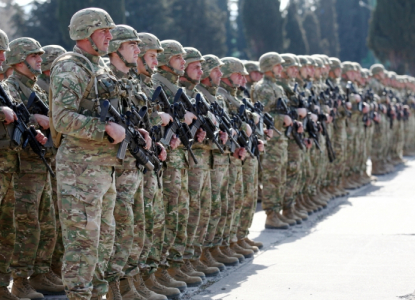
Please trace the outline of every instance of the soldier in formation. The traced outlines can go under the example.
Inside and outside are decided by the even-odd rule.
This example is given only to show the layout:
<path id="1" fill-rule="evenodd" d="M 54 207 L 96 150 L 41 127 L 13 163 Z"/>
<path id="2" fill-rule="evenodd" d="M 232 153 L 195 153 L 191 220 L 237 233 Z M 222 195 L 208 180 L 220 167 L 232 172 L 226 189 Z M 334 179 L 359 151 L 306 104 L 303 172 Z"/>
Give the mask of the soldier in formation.
<path id="1" fill-rule="evenodd" d="M 270 52 L 263 54 L 258 61 L 244 61 L 231 57 L 220 58 L 172 40 L 161 41 L 151 33 L 139 33 L 131 26 L 115 24 L 107 12 L 98 8 L 86 8 L 74 14 L 69 25 L 69 36 L 76 44 L 70 53 L 58 45 L 41 46 L 35 39 L 24 37 L 9 41 L 5 32 L 0 30 L 1 97 L 0 112 L 1 150 L 0 185 L 0 299 L 43 299 L 44 295 L 65 293 L 70 300 L 100 299 L 123 300 L 158 300 L 178 298 L 187 288 L 200 286 L 207 277 L 213 277 L 253 256 L 263 245 L 250 239 L 248 234 L 259 199 L 266 214 L 265 229 L 283 230 L 307 220 L 308 215 L 326 208 L 331 199 L 349 194 L 346 189 L 355 189 L 374 180 L 371 176 L 392 172 L 395 166 L 404 162 L 403 155 L 415 154 L 414 118 L 415 102 L 415 78 L 388 72 L 380 63 L 364 70 L 359 64 L 321 55 L 299 55 Z M 7 288 L 13 276 L 12 291 Z"/>

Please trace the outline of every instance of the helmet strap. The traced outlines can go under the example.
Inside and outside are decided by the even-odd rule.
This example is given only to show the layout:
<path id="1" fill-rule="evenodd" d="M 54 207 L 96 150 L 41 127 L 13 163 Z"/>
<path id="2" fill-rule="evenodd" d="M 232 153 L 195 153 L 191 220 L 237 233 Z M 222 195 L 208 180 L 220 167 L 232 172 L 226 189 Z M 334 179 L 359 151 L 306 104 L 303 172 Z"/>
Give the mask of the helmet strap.
<path id="1" fill-rule="evenodd" d="M 190 82 L 195 85 L 199 84 L 200 82 L 200 80 L 195 80 L 189 77 L 186 71 L 185 72 L 183 76 L 184 77 Z"/>
<path id="2" fill-rule="evenodd" d="M 37 70 L 32 67 L 25 59 L 24 62 L 27 67 L 30 71 L 30 72 L 36 76 L 42 74 L 42 71 L 41 70 Z"/>
<path id="3" fill-rule="evenodd" d="M 93 49 L 97 52 L 98 52 L 99 56 L 102 56 L 108 54 L 108 52 L 107 51 L 103 51 L 99 49 L 98 48 L 94 41 L 93 41 L 91 37 L 88 37 L 88 39 L 90 42 Z"/>
<path id="4" fill-rule="evenodd" d="M 124 63 L 126 66 L 127 67 L 131 68 L 136 67 L 137 67 L 137 63 L 135 62 L 132 63 L 127 61 L 119 51 L 117 50 L 116 52 L 119 57 Z"/>
<path id="5" fill-rule="evenodd" d="M 142 57 L 141 55 L 141 59 L 146 70 L 149 74 L 150 76 L 154 74 L 154 70 L 149 67 L 144 58 L 144 54 Z"/>
<path id="6" fill-rule="evenodd" d="M 183 76 L 185 75 L 185 71 L 176 69 L 171 66 L 170 63 L 167 63 L 166 66 L 175 74 L 179 76 Z"/>

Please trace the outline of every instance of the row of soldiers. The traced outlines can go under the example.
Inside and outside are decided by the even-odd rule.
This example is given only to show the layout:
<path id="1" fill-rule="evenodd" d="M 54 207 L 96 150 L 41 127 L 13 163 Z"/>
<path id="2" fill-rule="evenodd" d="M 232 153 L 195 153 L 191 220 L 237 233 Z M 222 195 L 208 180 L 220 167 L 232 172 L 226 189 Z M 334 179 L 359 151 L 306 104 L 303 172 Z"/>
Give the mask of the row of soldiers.
<path id="1" fill-rule="evenodd" d="M 382 65 L 375 65 L 369 70 L 362 69 L 358 63 L 344 62 L 323 55 L 301 56 L 271 52 L 262 55 L 258 62 L 246 62 L 230 57 L 220 59 L 214 55 L 202 55 L 196 48 L 184 47 L 175 40 L 160 41 L 151 33 L 138 33 L 128 25 L 115 25 L 108 13 L 99 8 L 87 8 L 75 13 L 69 24 L 69 37 L 77 43 L 71 53 L 56 45 L 42 47 L 34 38 L 19 38 L 9 42 L 5 33 L 0 30 L 0 62 L 4 62 L 0 112 L 1 126 L 0 245 L 0 299 L 42 299 L 44 294 L 66 293 L 69 299 L 129 299 L 176 299 L 186 288 L 200 286 L 204 277 L 210 277 L 253 256 L 263 245 L 248 238 L 258 198 L 267 214 L 265 229 L 286 229 L 307 219 L 308 215 L 326 207 L 329 200 L 371 181 L 366 171 L 366 161 L 371 157 L 373 174 L 384 174 L 393 170 L 393 166 L 403 162 L 403 152 L 410 154 L 414 152 L 413 116 L 415 79 L 386 71 Z M 22 128 L 22 135 L 16 138 L 16 128 Z M 7 288 L 13 276 L 12 293 Z"/>

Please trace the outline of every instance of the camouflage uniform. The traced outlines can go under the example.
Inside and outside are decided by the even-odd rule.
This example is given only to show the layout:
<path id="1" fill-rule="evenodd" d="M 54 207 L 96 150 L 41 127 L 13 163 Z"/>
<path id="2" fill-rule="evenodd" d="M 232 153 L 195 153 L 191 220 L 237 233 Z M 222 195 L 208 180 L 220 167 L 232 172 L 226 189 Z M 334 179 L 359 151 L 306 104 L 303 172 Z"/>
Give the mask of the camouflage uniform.
<path id="1" fill-rule="evenodd" d="M 62 238 L 62 232 L 59 220 L 59 211 L 57 205 L 57 185 L 56 177 L 51 177 L 52 195 L 53 204 L 54 204 L 56 224 L 56 242 L 52 258 L 51 268 L 55 273 L 61 277 L 62 262 L 62 258 L 64 253 L 64 248 Z M 45 52 L 42 56 L 42 74 L 38 78 L 37 83 L 46 93 L 48 97 L 49 95 L 50 77 L 43 72 L 50 71 L 51 66 L 54 60 L 59 56 L 67 52 L 66 50 L 60 46 L 56 45 L 49 45 L 42 48 Z M 56 170 L 56 161 L 53 161 L 51 166 L 53 170 Z"/>
<path id="2" fill-rule="evenodd" d="M 105 272 L 105 278 L 108 282 L 117 281 L 124 276 L 124 270 L 126 276 L 135 276 L 139 271 L 138 266 L 139 256 L 144 244 L 144 211 L 142 187 L 143 181 L 143 177 L 142 170 L 137 170 L 135 158 L 127 151 L 123 166 L 115 168 L 115 185 L 117 192 L 114 211 L 114 217 L 116 225 L 116 233 L 114 243 L 114 247 Z M 140 42 L 137 32 L 132 28 L 126 25 L 118 25 L 110 31 L 114 39 L 110 43 L 108 52 L 113 55 L 117 54 L 124 62 L 127 67 L 135 67 L 136 63 L 127 62 L 118 50 L 122 43 L 131 42 Z M 139 85 L 135 84 L 129 79 L 129 75 L 119 70 L 111 63 L 110 68 L 117 79 L 122 81 L 130 96 L 139 93 Z M 123 113 L 127 113 L 128 107 L 132 105 L 138 108 L 147 103 L 138 103 L 136 96 L 135 97 L 123 98 Z"/>
<path id="3" fill-rule="evenodd" d="M 98 109 L 93 99 L 97 98 L 118 100 L 117 90 L 113 78 L 109 75 L 111 71 L 104 64 L 100 56 L 93 55 L 74 46 L 74 54 L 67 55 L 56 62 L 51 73 L 52 118 L 55 129 L 65 135 L 57 153 L 58 205 L 65 249 L 62 274 L 68 299 L 89 299 L 93 293 L 95 296 L 107 294 L 108 284 L 104 277 L 104 272 L 113 247 L 115 234 L 115 223 L 113 214 L 116 196 L 114 167 L 123 164 L 116 157 L 119 145 L 110 144 L 105 134 L 105 123 L 100 121 Z M 102 28 L 113 29 L 115 25 L 107 12 L 97 8 L 79 10 L 71 19 L 70 36 L 72 40 L 88 39 L 93 31 Z M 99 82 L 105 82 L 115 89 L 110 90 L 97 83 L 95 87 L 91 76 L 96 76 Z M 90 38 L 91 44 L 100 55 L 104 54 Z M 99 25 L 88 26 L 92 22 Z M 113 103 L 117 108 L 119 103 Z"/>
<path id="4" fill-rule="evenodd" d="M 51 193 L 51 186 L 50 175 L 39 157 L 28 147 L 20 153 L 20 164 L 19 173 L 16 177 L 14 184 L 16 200 L 15 212 L 16 222 L 16 241 L 12 264 L 14 278 L 20 277 L 25 278 L 39 274 L 47 274 L 50 270 L 51 260 L 56 241 L 56 226 L 55 213 Z M 47 103 L 46 96 L 43 90 L 37 85 L 35 81 L 24 75 L 15 71 L 6 81 L 13 98 L 20 99 L 26 106 L 32 92 L 35 92 L 43 103 Z M 21 53 L 28 55 L 33 52 L 43 54 L 43 50 L 37 41 L 29 38 L 20 38 L 10 42 L 10 50 L 7 60 L 10 66 L 21 62 Z M 47 160 L 49 165 L 54 156 L 53 148 L 47 148 Z"/>
<path id="5" fill-rule="evenodd" d="M 173 268 L 180 267 L 183 262 L 183 256 L 187 239 L 187 234 L 186 230 L 189 214 L 188 172 L 188 155 L 182 144 L 176 150 L 168 150 L 167 154 L 166 165 L 163 175 L 163 198 L 165 210 L 165 236 L 161 259 L 161 263 L 165 265 L 168 261 Z M 171 73 L 159 68 L 156 74 L 152 76 L 154 86 L 160 86 L 164 89 L 169 100 L 171 103 L 178 88 L 178 81 L 180 73 L 175 70 L 176 74 Z M 159 66 L 168 64 L 169 58 L 166 53 L 171 53 L 170 48 L 178 48 L 177 54 L 186 54 L 183 48 L 178 42 L 167 40 L 161 42 L 164 52 L 159 55 Z"/>
<path id="6" fill-rule="evenodd" d="M 263 165 L 262 176 L 263 183 L 262 204 L 262 208 L 267 212 L 268 218 L 274 218 L 278 216 L 283 200 L 286 181 L 286 166 L 288 159 L 287 149 L 288 143 L 287 138 L 283 135 L 275 135 L 266 143 L 267 153 L 264 155 L 262 165 Z M 259 101 L 263 103 L 264 107 L 264 112 L 268 112 L 274 119 L 274 127 L 280 131 L 283 130 L 284 115 L 277 113 L 277 102 L 278 98 L 287 98 L 284 91 L 277 83 L 277 79 L 265 73 L 263 78 L 252 87 L 251 92 L 253 102 Z M 284 61 L 278 53 L 270 52 L 261 56 L 260 61 L 261 70 L 265 72 L 271 71 L 275 65 L 280 64 Z M 281 224 L 282 228 L 288 228 L 288 224 Z"/>

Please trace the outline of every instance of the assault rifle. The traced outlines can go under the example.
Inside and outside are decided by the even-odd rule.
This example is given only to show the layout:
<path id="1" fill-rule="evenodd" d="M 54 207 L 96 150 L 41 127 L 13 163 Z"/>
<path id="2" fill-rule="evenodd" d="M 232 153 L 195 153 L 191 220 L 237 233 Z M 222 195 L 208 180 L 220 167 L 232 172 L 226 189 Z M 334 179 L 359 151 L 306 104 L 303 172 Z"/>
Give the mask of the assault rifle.
<path id="1" fill-rule="evenodd" d="M 190 130 L 189 126 L 185 123 L 179 120 L 184 118 L 186 111 L 183 105 L 180 101 L 181 94 L 180 90 L 176 93 L 173 104 L 170 103 L 164 91 L 160 85 L 156 89 L 152 97 L 152 102 L 158 102 L 162 106 L 162 110 L 173 118 L 173 122 L 172 122 L 166 127 L 164 136 L 161 138 L 160 142 L 168 146 L 170 145 L 170 142 L 173 136 L 174 135 L 178 136 L 181 142 L 192 157 L 193 161 L 197 164 L 198 162 L 191 148 L 193 141 L 193 137 Z"/>
<path id="2" fill-rule="evenodd" d="M 219 129 L 223 132 L 226 132 L 229 138 L 229 139 L 226 144 L 228 147 L 231 153 L 232 153 L 236 150 L 234 149 L 240 148 L 240 146 L 233 136 L 232 133 L 232 121 L 230 117 L 229 116 L 219 104 L 215 101 L 211 105 L 212 112 L 214 113 L 217 121 L 219 125 Z"/>
<path id="3" fill-rule="evenodd" d="M 245 122 L 249 125 L 251 126 L 252 130 L 251 136 L 249 138 L 249 142 L 247 146 L 245 147 L 252 158 L 255 157 L 257 158 L 259 166 L 259 169 L 262 170 L 262 166 L 260 160 L 260 152 L 258 147 L 259 143 L 259 140 L 256 131 L 256 127 L 253 119 L 249 119 L 246 112 L 245 105 L 241 105 L 238 112 L 238 116 L 240 116 L 241 120 Z M 247 102 L 247 99 L 243 99 L 244 102 Z"/>
<path id="4" fill-rule="evenodd" d="M 328 134 L 326 122 L 327 122 L 327 118 L 325 114 L 319 114 L 318 116 L 319 122 L 322 128 L 322 133 L 324 137 L 325 135 L 326 141 L 326 147 L 328 155 L 329 161 L 332 162 L 336 159 L 336 157 L 330 138 Z"/>
<path id="5" fill-rule="evenodd" d="M 6 93 L 2 86 L 0 84 L 0 100 L 1 104 L 8 107 L 13 110 L 16 115 L 18 119 L 13 122 L 14 126 L 12 137 L 12 142 L 17 146 L 22 146 L 23 149 L 25 149 L 29 143 L 32 150 L 42 161 L 53 178 L 55 175 L 45 158 L 45 154 L 46 152 L 42 145 L 36 140 L 37 132 L 32 126 L 29 127 L 25 124 L 29 122 L 30 114 L 25 105 L 21 103 L 17 105 L 13 103 Z"/>
<path id="6" fill-rule="evenodd" d="M 293 125 L 291 125 L 287 127 L 285 132 L 285 136 L 290 139 L 293 138 L 297 144 L 300 149 L 304 151 L 305 149 L 300 135 L 297 131 L 299 127 L 297 123 L 293 122 Z M 289 109 L 287 105 L 283 99 L 282 98 L 278 98 L 277 103 L 277 111 L 281 114 L 290 116 L 290 118 L 294 121 L 299 119 L 298 112 L 294 109 Z"/>

